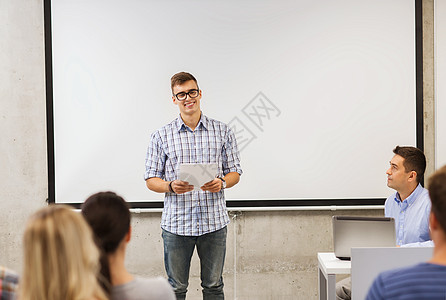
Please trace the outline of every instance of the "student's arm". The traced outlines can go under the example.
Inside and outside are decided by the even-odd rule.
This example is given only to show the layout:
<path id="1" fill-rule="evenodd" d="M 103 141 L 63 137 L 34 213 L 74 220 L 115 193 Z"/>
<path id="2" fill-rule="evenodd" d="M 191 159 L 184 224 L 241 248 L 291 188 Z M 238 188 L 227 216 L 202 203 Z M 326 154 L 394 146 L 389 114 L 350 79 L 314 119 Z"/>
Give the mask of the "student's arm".
<path id="1" fill-rule="evenodd" d="M 167 156 L 164 151 L 162 145 L 163 143 L 161 138 L 159 132 L 154 132 L 156 133 L 152 134 L 150 143 L 148 147 L 145 166 L 146 168 L 145 174 L 146 184 L 147 188 L 155 192 L 162 193 L 172 192 L 177 194 L 181 194 L 193 190 L 193 186 L 188 184 L 189 183 L 180 180 L 168 181 L 163 180 L 165 173 L 165 167 Z"/>
<path id="2" fill-rule="evenodd" d="M 401 247 L 434 247 L 434 244 L 432 240 L 427 240 L 429 241 L 422 242 L 418 242 L 405 244 L 401 245 Z"/>
<path id="3" fill-rule="evenodd" d="M 222 178 L 226 181 L 226 188 L 230 188 L 237 184 L 239 182 L 240 178 L 240 174 L 236 172 L 231 172 L 227 174 Z"/>
<path id="4" fill-rule="evenodd" d="M 221 190 L 222 184 L 222 180 L 218 178 L 215 178 L 215 179 L 203 185 L 201 188 L 203 191 L 218 192 Z M 226 183 L 226 188 L 229 188 L 235 185 L 239 182 L 240 177 L 239 173 L 235 172 L 230 172 L 223 177 Z"/>
<path id="5" fill-rule="evenodd" d="M 223 163 L 222 168 L 223 166 L 223 174 L 226 174 L 222 177 L 226 182 L 226 188 L 232 187 L 238 183 L 240 179 L 240 177 L 243 172 L 240 165 L 240 157 L 235 136 L 232 130 L 228 127 L 227 139 L 224 145 L 222 153 Z"/>
<path id="6" fill-rule="evenodd" d="M 193 190 L 194 186 L 188 184 L 190 183 L 178 180 L 170 181 L 166 181 L 160 178 L 156 177 L 152 177 L 146 180 L 146 186 L 151 190 L 155 192 L 162 193 L 173 192 L 177 194 L 182 194 Z"/>
<path id="7" fill-rule="evenodd" d="M 234 134 L 229 127 L 227 130 L 227 137 L 224 143 L 222 150 L 222 162 L 223 174 L 225 174 L 223 177 L 226 183 L 226 188 L 231 188 L 239 182 L 242 171 L 240 164 L 240 158 L 236 140 Z M 200 188 L 205 191 L 215 192 L 219 192 L 222 187 L 222 182 L 220 178 L 215 178 L 215 179 L 207 183 Z"/>

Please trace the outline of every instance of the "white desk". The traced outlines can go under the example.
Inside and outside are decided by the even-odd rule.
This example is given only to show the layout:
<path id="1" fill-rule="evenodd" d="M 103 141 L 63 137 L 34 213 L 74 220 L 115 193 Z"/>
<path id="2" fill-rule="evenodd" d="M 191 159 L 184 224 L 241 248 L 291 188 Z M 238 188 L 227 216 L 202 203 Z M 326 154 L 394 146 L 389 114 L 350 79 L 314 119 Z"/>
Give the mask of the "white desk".
<path id="1" fill-rule="evenodd" d="M 336 293 L 335 289 L 336 283 L 336 274 L 350 274 L 351 270 L 351 261 L 346 261 L 336 258 L 333 252 L 328 253 L 318 253 L 318 272 L 319 294 L 319 299 L 336 300 Z"/>

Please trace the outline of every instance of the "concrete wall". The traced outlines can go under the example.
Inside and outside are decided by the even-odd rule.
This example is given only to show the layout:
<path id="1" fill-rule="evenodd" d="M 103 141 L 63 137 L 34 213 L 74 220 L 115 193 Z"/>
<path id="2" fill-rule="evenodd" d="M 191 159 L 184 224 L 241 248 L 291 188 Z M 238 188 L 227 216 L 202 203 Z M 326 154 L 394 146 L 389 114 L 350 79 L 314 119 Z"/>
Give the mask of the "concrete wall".
<path id="1" fill-rule="evenodd" d="M 17 270 L 21 268 L 21 242 L 24 223 L 29 214 L 46 203 L 47 194 L 46 124 L 46 113 L 44 87 L 43 5 L 41 0 L 14 1 L 0 0 L 0 130 L 1 134 L 0 143 L 0 264 L 8 266 Z"/>
<path id="2" fill-rule="evenodd" d="M 0 264 L 20 271 L 22 267 L 21 239 L 27 217 L 38 208 L 44 206 L 47 195 L 46 124 L 45 107 L 44 70 L 43 0 L 0 0 L 0 129 L 2 134 L 0 145 Z M 317 252 L 332 250 L 331 215 L 382 215 L 382 210 L 366 210 L 362 211 L 296 211 L 244 212 L 234 217 L 228 228 L 227 256 L 224 274 L 227 299 L 317 299 Z M 139 275 L 164 275 L 162 245 L 160 234 L 160 213 L 133 214 L 133 238 L 130 244 L 127 261 L 130 271 Z M 189 299 L 200 299 L 199 262 L 194 255 L 191 271 Z M 433 140 L 424 145 L 428 151 L 433 150 Z"/>
<path id="3" fill-rule="evenodd" d="M 331 215 L 365 215 L 382 216 L 382 210 L 366 210 L 364 211 L 300 211 L 244 212 L 233 218 L 228 228 L 227 256 L 224 271 L 225 291 L 227 299 L 317 299 L 317 252 L 327 252 L 332 251 L 332 234 Z M 162 259 L 163 252 L 159 226 L 161 213 L 143 213 L 133 215 L 134 236 L 130 244 L 127 261 L 129 270 L 136 274 L 147 275 L 164 274 Z M 191 269 L 190 288 L 190 299 L 200 299 L 201 291 L 199 284 L 199 262 L 195 253 Z"/>

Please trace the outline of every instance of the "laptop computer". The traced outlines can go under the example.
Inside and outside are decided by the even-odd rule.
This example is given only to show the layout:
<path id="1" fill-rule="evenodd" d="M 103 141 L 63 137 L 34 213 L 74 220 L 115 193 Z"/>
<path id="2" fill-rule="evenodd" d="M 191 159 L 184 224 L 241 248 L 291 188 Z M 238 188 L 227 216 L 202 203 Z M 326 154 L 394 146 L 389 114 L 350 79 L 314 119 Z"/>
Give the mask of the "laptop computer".
<path id="1" fill-rule="evenodd" d="M 336 257 L 343 260 L 351 260 L 351 247 L 392 247 L 396 246 L 395 227 L 395 222 L 393 218 L 383 217 L 367 217 L 345 216 L 333 216 L 333 234 L 334 252 Z"/>

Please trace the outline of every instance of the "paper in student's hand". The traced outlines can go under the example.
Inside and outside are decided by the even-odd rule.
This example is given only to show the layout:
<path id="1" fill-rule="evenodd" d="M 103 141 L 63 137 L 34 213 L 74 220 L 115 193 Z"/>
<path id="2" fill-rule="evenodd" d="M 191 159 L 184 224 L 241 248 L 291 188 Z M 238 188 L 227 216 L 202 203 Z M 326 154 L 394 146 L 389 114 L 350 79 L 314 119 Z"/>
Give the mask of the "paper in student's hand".
<path id="1" fill-rule="evenodd" d="M 213 163 L 208 164 L 179 164 L 179 180 L 185 181 L 194 186 L 194 190 L 199 190 L 201 186 L 202 186 L 206 183 L 212 181 L 216 177 L 218 173 L 218 169 L 217 164 Z"/>

